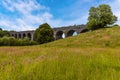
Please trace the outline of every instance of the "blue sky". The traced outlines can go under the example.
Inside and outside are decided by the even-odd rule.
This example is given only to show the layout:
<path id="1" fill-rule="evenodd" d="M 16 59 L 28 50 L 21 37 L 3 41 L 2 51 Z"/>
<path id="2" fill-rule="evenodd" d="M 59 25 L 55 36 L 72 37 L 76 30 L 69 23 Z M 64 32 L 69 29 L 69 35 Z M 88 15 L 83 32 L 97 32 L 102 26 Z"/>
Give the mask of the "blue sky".
<path id="1" fill-rule="evenodd" d="M 118 18 L 117 24 L 120 24 L 120 0 L 0 0 L 0 26 L 2 29 L 9 30 L 23 31 L 24 30 L 32 30 L 36 29 L 39 25 L 47 22 L 52 28 L 57 27 L 67 26 L 77 24 L 86 24 L 88 16 L 88 13 L 91 6 L 95 6 L 95 7 L 101 4 L 109 4 L 111 7 L 113 11 L 113 12 Z"/>

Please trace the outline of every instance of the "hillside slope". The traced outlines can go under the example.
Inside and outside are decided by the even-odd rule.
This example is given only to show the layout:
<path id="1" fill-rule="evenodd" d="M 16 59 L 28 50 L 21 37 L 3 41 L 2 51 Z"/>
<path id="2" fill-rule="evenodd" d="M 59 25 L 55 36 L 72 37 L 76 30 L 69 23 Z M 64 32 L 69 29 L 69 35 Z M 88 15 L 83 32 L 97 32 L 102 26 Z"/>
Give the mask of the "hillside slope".
<path id="1" fill-rule="evenodd" d="M 113 27 L 115 28 L 110 28 L 102 29 L 91 32 L 80 34 L 77 36 L 71 37 L 64 39 L 59 40 L 49 43 L 41 45 L 35 46 L 15 47 L 0 47 L 0 80 L 120 80 L 120 36 L 119 31 L 120 33 L 120 28 L 118 27 Z"/>
<path id="2" fill-rule="evenodd" d="M 64 47 L 119 47 L 120 45 L 120 27 L 114 27 L 112 28 L 105 28 L 98 30 L 92 32 L 82 33 L 76 36 L 67 38 L 65 39 L 63 39 L 47 44 L 41 46 L 56 47 L 61 47 L 59 46 Z"/>

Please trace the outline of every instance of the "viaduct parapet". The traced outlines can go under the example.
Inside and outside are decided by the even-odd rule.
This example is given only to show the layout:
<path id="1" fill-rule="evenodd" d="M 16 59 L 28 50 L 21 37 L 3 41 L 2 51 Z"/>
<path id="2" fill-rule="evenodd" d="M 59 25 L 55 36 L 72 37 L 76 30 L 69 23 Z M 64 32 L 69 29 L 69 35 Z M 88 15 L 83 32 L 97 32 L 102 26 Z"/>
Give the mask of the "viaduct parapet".
<path id="1" fill-rule="evenodd" d="M 86 25 L 75 25 L 73 26 L 69 26 L 63 27 L 53 28 L 54 33 L 54 37 L 56 40 L 59 39 L 64 38 L 62 37 L 64 33 L 65 38 L 73 35 L 75 31 L 78 35 L 79 34 L 82 32 L 86 29 Z M 11 32 L 13 31 L 9 32 L 11 37 L 14 37 L 18 39 L 22 39 L 26 37 L 27 37 L 31 40 L 33 40 L 34 36 L 34 32 L 36 31 L 32 30 L 33 31 L 21 31 L 17 32 L 15 31 Z"/>

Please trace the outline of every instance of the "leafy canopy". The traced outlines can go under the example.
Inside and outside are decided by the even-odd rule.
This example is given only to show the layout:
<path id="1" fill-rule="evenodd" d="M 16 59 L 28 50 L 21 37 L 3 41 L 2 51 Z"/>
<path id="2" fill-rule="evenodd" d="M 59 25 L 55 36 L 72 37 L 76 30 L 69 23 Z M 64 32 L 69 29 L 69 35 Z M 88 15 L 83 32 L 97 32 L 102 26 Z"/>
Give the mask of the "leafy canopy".
<path id="1" fill-rule="evenodd" d="M 2 28 L 0 28 L 0 31 L 2 31 Z"/>
<path id="2" fill-rule="evenodd" d="M 9 36 L 10 35 L 8 31 L 2 30 L 2 28 L 0 28 L 0 38 L 5 36 Z"/>
<path id="3" fill-rule="evenodd" d="M 105 26 L 114 24 L 117 20 L 117 18 L 115 15 L 114 16 L 110 6 L 106 4 L 102 4 L 97 7 L 91 7 L 89 11 L 88 23 L 87 24 L 88 29 L 94 30 L 100 28 L 104 28 Z"/>
<path id="4" fill-rule="evenodd" d="M 41 44 L 53 41 L 54 39 L 54 33 L 52 28 L 46 23 L 45 23 L 41 25 L 40 25 L 38 29 L 37 28 L 34 34 L 34 40 Z"/>

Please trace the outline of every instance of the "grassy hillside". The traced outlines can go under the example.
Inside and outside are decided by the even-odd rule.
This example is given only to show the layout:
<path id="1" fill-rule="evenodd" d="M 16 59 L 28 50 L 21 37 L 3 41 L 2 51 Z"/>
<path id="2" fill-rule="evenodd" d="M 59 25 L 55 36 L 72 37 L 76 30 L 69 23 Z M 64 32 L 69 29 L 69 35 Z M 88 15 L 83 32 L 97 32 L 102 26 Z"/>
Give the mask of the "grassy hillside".
<path id="1" fill-rule="evenodd" d="M 91 32 L 84 33 L 77 36 L 59 40 L 47 44 L 35 46 L 17 47 L 0 47 L 0 80 L 120 80 L 120 36 L 119 31 L 120 33 L 120 28 L 118 27 L 113 27 L 115 28 L 110 28 L 102 29 Z"/>
<path id="2" fill-rule="evenodd" d="M 41 46 L 50 47 L 48 46 L 53 47 L 61 47 L 59 46 L 64 47 L 119 47 L 120 45 L 120 27 L 112 27 L 114 28 L 109 28 L 103 29 L 105 28 L 91 32 L 83 33 L 78 35 L 78 36 L 72 37 L 65 39 L 63 39 L 47 44 Z"/>

